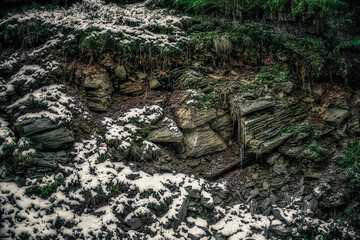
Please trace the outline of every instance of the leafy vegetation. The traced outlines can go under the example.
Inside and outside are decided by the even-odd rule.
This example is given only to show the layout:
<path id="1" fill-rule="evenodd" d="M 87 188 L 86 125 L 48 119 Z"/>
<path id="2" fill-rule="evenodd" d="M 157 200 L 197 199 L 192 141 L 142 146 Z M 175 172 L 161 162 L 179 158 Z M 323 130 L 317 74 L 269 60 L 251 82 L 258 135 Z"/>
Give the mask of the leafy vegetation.
<path id="1" fill-rule="evenodd" d="M 335 48 L 334 51 L 338 53 L 341 51 L 341 50 L 354 48 L 360 50 L 360 37 L 358 36 L 354 38 L 353 39 L 340 42 Z"/>
<path id="2" fill-rule="evenodd" d="M 360 227 L 360 191 L 359 193 L 360 185 L 360 141 L 358 140 L 356 141 L 351 141 L 348 145 L 343 151 L 344 157 L 339 159 L 339 164 L 343 167 L 345 172 L 348 179 L 348 182 L 345 193 L 345 199 L 347 203 L 347 207 L 345 211 L 349 219 L 353 220 L 354 224 L 358 227 Z"/>
<path id="3" fill-rule="evenodd" d="M 24 48 L 31 48 L 37 46 L 46 41 L 51 37 L 53 33 L 48 27 L 41 23 L 38 21 L 31 24 L 21 23 L 14 23 L 14 24 L 7 22 L 0 24 L 0 49 L 5 47 Z"/>
<path id="4" fill-rule="evenodd" d="M 45 109 L 47 108 L 47 104 L 43 102 L 36 100 L 32 98 L 30 98 L 25 102 L 25 106 L 29 108 L 27 109 L 33 109 L 31 110 L 40 109 Z"/>
<path id="5" fill-rule="evenodd" d="M 63 179 L 61 178 L 57 178 L 53 183 L 43 187 L 36 184 L 26 189 L 26 193 L 28 196 L 35 195 L 45 199 L 49 198 L 52 194 L 56 192 L 57 188 L 63 183 Z"/>
<path id="6" fill-rule="evenodd" d="M 148 30 L 154 33 L 161 34 L 173 34 L 174 30 L 174 28 L 172 27 L 163 26 L 155 25 L 151 25 L 147 27 L 147 31 Z"/>
<path id="7" fill-rule="evenodd" d="M 26 167 L 37 154 L 35 150 L 33 151 L 32 147 L 33 143 L 28 139 L 26 138 L 22 138 L 18 140 L 17 140 L 15 144 L 9 145 L 4 146 L 3 153 L 0 163 L 3 163 L 9 167 L 10 171 L 14 171 L 20 168 L 21 169 Z"/>

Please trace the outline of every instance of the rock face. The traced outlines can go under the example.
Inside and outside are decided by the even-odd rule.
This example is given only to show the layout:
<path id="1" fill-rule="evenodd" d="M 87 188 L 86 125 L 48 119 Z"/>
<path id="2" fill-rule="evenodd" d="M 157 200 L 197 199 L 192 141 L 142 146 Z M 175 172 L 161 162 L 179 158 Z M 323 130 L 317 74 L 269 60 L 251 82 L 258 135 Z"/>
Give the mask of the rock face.
<path id="1" fill-rule="evenodd" d="M 284 107 L 269 98 L 263 98 L 252 100 L 248 100 L 241 97 L 235 97 L 231 103 L 232 114 L 235 116 L 236 126 L 235 136 L 238 142 L 239 143 L 247 145 L 247 151 L 259 154 L 269 152 L 283 143 L 293 135 L 291 133 L 279 131 L 279 128 L 287 129 L 286 127 L 301 120 L 306 117 L 304 109 L 296 102 Z M 264 111 L 261 115 L 256 113 L 260 111 Z M 276 104 L 280 107 L 273 108 Z"/>
<path id="2" fill-rule="evenodd" d="M 19 99 L 7 107 L 7 110 L 13 114 L 14 124 L 21 136 L 27 137 L 36 144 L 38 145 L 39 149 L 50 149 L 52 150 L 61 148 L 65 145 L 74 141 L 73 131 L 68 126 L 72 119 L 72 114 L 68 107 L 74 101 L 63 92 L 63 85 L 51 85 L 39 89 Z"/>
<path id="3" fill-rule="evenodd" d="M 175 111 L 175 114 L 179 127 L 183 129 L 192 129 L 200 126 L 216 118 L 216 109 L 213 108 L 207 109 L 198 108 L 193 106 L 187 106 L 186 104 L 181 107 Z"/>
<path id="4" fill-rule="evenodd" d="M 87 97 L 87 102 L 88 106 L 91 110 L 96 111 L 102 112 L 103 111 L 107 111 L 110 105 L 111 101 L 111 96 L 113 89 L 112 83 L 109 75 L 105 69 L 101 67 L 97 66 L 91 66 L 83 71 L 84 78 L 83 87 L 85 88 Z"/>
<path id="5" fill-rule="evenodd" d="M 182 104 L 174 112 L 178 126 L 184 131 L 184 141 L 186 149 L 186 156 L 191 157 L 198 157 L 209 154 L 225 150 L 227 147 L 225 141 L 229 140 L 232 134 L 232 122 L 229 114 L 225 111 L 221 109 L 217 110 L 217 109 L 206 106 L 206 103 L 200 99 L 198 93 L 194 90 L 187 90 L 182 100 Z"/>
<path id="6" fill-rule="evenodd" d="M 194 157 L 199 157 L 204 155 L 213 153 L 225 150 L 227 147 L 222 138 L 217 134 L 213 131 L 211 129 L 208 125 L 204 126 L 196 129 L 190 132 L 185 134 L 184 140 L 187 148 L 187 156 Z"/>
<path id="7" fill-rule="evenodd" d="M 275 102 L 273 99 L 269 98 L 261 98 L 252 100 L 242 97 L 235 97 L 232 101 L 232 107 L 233 111 L 237 111 L 240 116 L 244 116 L 249 114 L 255 112 L 271 107 L 275 106 Z"/>
<path id="8" fill-rule="evenodd" d="M 43 149 L 47 149 L 51 150 L 58 149 L 64 147 L 65 144 L 69 143 L 74 142 L 74 137 L 73 132 L 63 127 L 64 128 L 59 128 L 54 130 L 39 134 L 31 136 L 30 139 L 35 143 L 40 144 L 41 148 Z"/>
<path id="9" fill-rule="evenodd" d="M 181 143 L 183 140 L 183 134 L 180 130 L 176 125 L 176 124 L 173 120 L 166 117 L 161 122 L 160 128 L 151 131 L 148 136 L 147 138 L 148 140 L 153 142 L 172 143 Z"/>
<path id="10" fill-rule="evenodd" d="M 229 114 L 224 111 L 218 111 L 218 115 L 210 124 L 211 129 L 213 130 L 221 136 L 225 141 L 230 140 L 231 136 L 232 138 L 233 130 L 233 125 L 232 120 Z"/>

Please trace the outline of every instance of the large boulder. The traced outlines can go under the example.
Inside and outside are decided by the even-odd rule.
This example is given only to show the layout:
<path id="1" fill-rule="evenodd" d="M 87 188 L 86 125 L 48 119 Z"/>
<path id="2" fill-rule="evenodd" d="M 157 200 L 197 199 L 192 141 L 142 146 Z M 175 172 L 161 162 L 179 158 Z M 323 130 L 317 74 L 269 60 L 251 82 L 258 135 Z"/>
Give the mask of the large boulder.
<path id="1" fill-rule="evenodd" d="M 183 140 L 183 134 L 177 126 L 174 120 L 165 117 L 161 122 L 160 128 L 151 131 L 148 136 L 147 139 L 152 142 L 159 143 L 157 142 L 164 143 L 181 143 Z"/>
<path id="2" fill-rule="evenodd" d="M 204 125 L 185 134 L 184 139 L 186 145 L 187 151 L 187 156 L 192 157 L 198 157 L 209 154 L 225 150 L 227 147 L 222 138 L 212 130 L 208 125 Z"/>
<path id="3" fill-rule="evenodd" d="M 68 129 L 64 127 L 49 131 L 35 135 L 29 137 L 35 144 L 39 144 L 38 148 L 53 150 L 55 149 L 59 149 L 65 146 L 66 144 L 74 142 L 74 137 L 73 132 Z"/>
<path id="4" fill-rule="evenodd" d="M 345 109 L 335 108 L 327 108 L 324 112 L 322 116 L 323 119 L 327 122 L 333 125 L 340 125 L 349 115 L 349 111 Z"/>
<path id="5" fill-rule="evenodd" d="M 50 130 L 57 128 L 57 124 L 50 119 L 48 118 L 30 118 L 24 120 L 20 122 L 16 122 L 15 125 L 19 131 L 22 136 L 29 136 L 35 134 L 39 132 L 42 132 Z"/>
<path id="6" fill-rule="evenodd" d="M 216 118 L 216 109 L 212 108 L 197 108 L 194 106 L 188 106 L 184 105 L 175 111 L 175 116 L 179 127 L 183 129 L 192 129 L 200 126 Z"/>

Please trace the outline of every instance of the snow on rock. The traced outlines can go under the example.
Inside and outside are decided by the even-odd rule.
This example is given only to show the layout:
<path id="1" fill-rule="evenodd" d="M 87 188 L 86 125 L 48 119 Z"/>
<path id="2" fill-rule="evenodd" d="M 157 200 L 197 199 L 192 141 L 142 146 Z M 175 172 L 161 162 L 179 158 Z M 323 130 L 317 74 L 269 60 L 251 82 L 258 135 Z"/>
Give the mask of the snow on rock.
<path id="1" fill-rule="evenodd" d="M 21 23 L 33 20 L 39 20 L 45 24 L 60 28 L 64 28 L 76 30 L 86 30 L 90 28 L 98 30 L 92 32 L 89 36 L 94 36 L 108 32 L 123 34 L 123 42 L 126 43 L 136 40 L 146 43 L 153 44 L 167 48 L 175 46 L 177 41 L 181 40 L 185 39 L 185 35 L 179 27 L 177 27 L 182 18 L 167 14 L 165 10 L 150 10 L 146 8 L 146 2 L 129 5 L 121 6 L 114 4 L 106 4 L 100 0 L 84 0 L 79 3 L 73 4 L 69 9 L 57 8 L 52 10 L 46 9 L 36 9 L 28 10 L 23 13 L 16 14 L 0 21 L 0 24 L 7 22 L 14 23 Z M 172 36 L 176 41 L 169 41 L 168 35 L 149 31 L 149 27 L 154 25 L 166 28 L 173 28 Z M 54 38 L 54 40 L 45 44 L 42 48 L 46 48 L 56 43 Z M 69 37 L 64 36 L 65 39 L 71 39 L 72 35 L 67 36 Z M 38 53 L 35 50 L 34 54 Z"/>
<path id="2" fill-rule="evenodd" d="M 11 96 L 17 92 L 23 91 L 27 91 L 32 88 L 33 88 L 37 80 L 42 78 L 49 72 L 41 67 L 42 66 L 36 65 L 24 65 L 18 72 L 13 75 L 7 83 L 0 85 L 0 100 L 2 99 L 4 100 L 7 96 Z"/>
<path id="3" fill-rule="evenodd" d="M 125 157 L 131 148 L 138 146 L 139 149 L 137 154 L 139 155 L 140 159 L 151 158 L 155 154 L 160 151 L 160 148 L 153 143 L 148 141 L 144 140 L 141 134 L 141 130 L 145 128 L 151 124 L 158 121 L 163 116 L 163 112 L 162 108 L 156 105 L 146 106 L 142 108 L 135 108 L 131 109 L 116 120 L 107 117 L 106 116 L 102 122 L 106 127 L 107 132 L 105 134 L 105 138 L 109 144 L 114 146 L 114 147 L 122 152 Z"/>
<path id="4" fill-rule="evenodd" d="M 0 63 L 0 71 L 6 71 L 4 70 L 12 71 L 16 65 L 17 65 L 20 58 L 20 53 L 16 52 L 15 52 L 8 58 L 1 62 Z"/>
<path id="5" fill-rule="evenodd" d="M 4 149 L 5 146 L 14 145 L 15 143 L 15 138 L 14 134 L 8 126 L 10 124 L 4 120 L 5 119 L 0 118 L 0 156 L 2 156 Z"/>
<path id="6" fill-rule="evenodd" d="M 65 85 L 49 85 L 41 88 L 27 94 L 23 97 L 19 99 L 12 104 L 7 107 L 7 110 L 14 113 L 17 117 L 16 122 L 17 125 L 21 125 L 22 122 L 28 119 L 34 119 L 47 118 L 59 125 L 70 121 L 72 117 L 72 112 L 68 109 L 74 106 L 74 100 L 70 97 L 65 94 L 64 91 Z M 22 112 L 26 112 L 25 114 L 21 115 Z"/>

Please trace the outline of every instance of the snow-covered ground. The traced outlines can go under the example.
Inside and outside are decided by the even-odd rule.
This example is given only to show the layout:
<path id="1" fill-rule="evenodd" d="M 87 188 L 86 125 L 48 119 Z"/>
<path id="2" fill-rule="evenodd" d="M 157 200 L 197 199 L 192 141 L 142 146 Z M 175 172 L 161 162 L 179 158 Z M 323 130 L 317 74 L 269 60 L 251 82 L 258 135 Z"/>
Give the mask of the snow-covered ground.
<path id="1" fill-rule="evenodd" d="M 182 17 L 177 17 L 166 13 L 166 10 L 150 10 L 146 8 L 146 2 L 130 5 L 121 6 L 114 4 L 106 4 L 100 0 L 83 0 L 82 2 L 72 5 L 69 9 L 59 8 L 52 10 L 38 9 L 28 10 L 23 13 L 16 14 L 8 17 L 0 21 L 0 24 L 7 22 L 14 24 L 29 22 L 37 20 L 53 29 L 60 28 L 66 28 L 76 30 L 86 30 L 92 28 L 97 28 L 101 31 L 95 31 L 89 33 L 89 37 L 105 33 L 109 31 L 113 33 L 121 33 L 125 38 L 123 41 L 124 44 L 137 40 L 141 40 L 145 43 L 150 43 L 167 48 L 176 45 L 177 41 L 182 40 L 186 38 L 184 32 L 179 28 Z M 168 34 L 153 33 L 147 29 L 153 25 L 167 28 L 171 27 L 173 30 L 172 37 L 176 41 L 169 41 Z M 43 48 L 47 48 L 58 44 L 58 38 L 54 38 L 45 44 Z M 61 36 L 66 40 L 71 40 L 71 34 L 67 36 Z M 15 62 L 15 59 L 10 60 Z"/>

